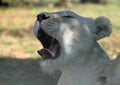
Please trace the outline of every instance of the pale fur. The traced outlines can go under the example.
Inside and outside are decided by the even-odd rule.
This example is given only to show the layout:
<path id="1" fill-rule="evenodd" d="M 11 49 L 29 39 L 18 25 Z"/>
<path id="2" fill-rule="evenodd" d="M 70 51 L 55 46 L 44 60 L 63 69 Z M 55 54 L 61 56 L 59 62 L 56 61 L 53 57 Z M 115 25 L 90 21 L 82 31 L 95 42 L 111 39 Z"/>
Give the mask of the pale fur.
<path id="1" fill-rule="evenodd" d="M 39 23 L 35 24 L 34 32 L 37 37 L 37 31 L 40 26 L 41 26 L 43 30 L 47 32 L 48 34 L 52 36 L 55 35 L 55 38 L 58 39 L 59 42 L 61 47 L 61 53 L 58 57 L 57 59 L 52 59 L 41 61 L 40 64 L 45 72 L 51 73 L 59 69 L 62 71 L 62 74 L 59 80 L 58 85 L 120 85 L 120 63 L 119 59 L 114 60 L 110 60 L 107 55 L 99 45 L 97 42 L 97 40 L 110 35 L 112 31 L 111 29 L 112 27 L 111 22 L 105 17 L 100 17 L 94 20 L 94 19 L 82 17 L 78 15 L 73 12 L 69 11 L 59 11 L 61 12 L 51 13 L 47 13 L 50 17 L 49 19 L 45 20 L 38 25 L 38 24 Z M 62 17 L 67 15 L 69 15 L 75 17 L 72 19 L 64 18 Z M 102 28 L 102 30 L 98 31 L 99 30 L 99 26 L 103 27 Z M 37 28 L 36 29 L 36 24 L 39 27 Z"/>

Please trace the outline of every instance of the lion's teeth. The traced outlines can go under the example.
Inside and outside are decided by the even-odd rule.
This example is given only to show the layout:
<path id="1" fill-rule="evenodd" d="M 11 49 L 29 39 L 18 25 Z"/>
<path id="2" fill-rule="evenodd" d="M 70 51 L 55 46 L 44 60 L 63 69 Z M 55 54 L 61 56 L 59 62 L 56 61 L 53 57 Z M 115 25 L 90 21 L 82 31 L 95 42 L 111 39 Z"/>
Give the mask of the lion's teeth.
<path id="1" fill-rule="evenodd" d="M 55 56 L 57 52 L 58 46 L 58 44 L 54 44 L 56 45 L 51 45 L 49 48 L 49 49 L 54 55 Z"/>
<path id="2" fill-rule="evenodd" d="M 39 28 L 40 28 L 40 24 L 39 21 L 36 20 L 34 26 L 33 33 L 37 36 Z"/>

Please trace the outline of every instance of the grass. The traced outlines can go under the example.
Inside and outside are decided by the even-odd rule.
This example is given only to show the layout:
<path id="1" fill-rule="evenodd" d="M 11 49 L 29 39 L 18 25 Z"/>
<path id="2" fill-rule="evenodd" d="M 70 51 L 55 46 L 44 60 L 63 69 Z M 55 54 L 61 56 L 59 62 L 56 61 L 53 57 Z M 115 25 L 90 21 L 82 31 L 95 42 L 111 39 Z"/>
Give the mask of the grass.
<path id="1" fill-rule="evenodd" d="M 119 22 L 120 18 L 120 14 L 119 10 L 120 6 L 118 2 L 120 1 L 115 0 L 117 1 L 115 3 L 111 3 L 107 5 L 85 4 L 73 5 L 73 6 L 69 8 L 59 7 L 61 8 L 56 8 L 52 6 L 46 7 L 28 7 L 30 8 L 23 7 L 19 8 L 21 7 L 12 8 L 14 7 L 4 8 L 0 8 L 0 56 L 11 56 L 15 58 L 36 58 L 36 57 L 38 58 L 39 56 L 36 51 L 42 47 L 34 36 L 32 32 L 35 19 L 36 19 L 36 15 L 41 12 L 47 11 L 52 12 L 63 10 L 71 10 L 81 15 L 82 16 L 91 17 L 95 19 L 96 17 L 101 16 L 105 16 L 109 18 L 112 21 L 113 25 L 113 32 L 110 38 L 106 38 L 99 41 L 102 47 L 107 51 L 108 55 L 112 57 L 116 57 L 119 53 L 120 55 L 120 44 L 119 46 L 120 40 L 120 26 Z"/>

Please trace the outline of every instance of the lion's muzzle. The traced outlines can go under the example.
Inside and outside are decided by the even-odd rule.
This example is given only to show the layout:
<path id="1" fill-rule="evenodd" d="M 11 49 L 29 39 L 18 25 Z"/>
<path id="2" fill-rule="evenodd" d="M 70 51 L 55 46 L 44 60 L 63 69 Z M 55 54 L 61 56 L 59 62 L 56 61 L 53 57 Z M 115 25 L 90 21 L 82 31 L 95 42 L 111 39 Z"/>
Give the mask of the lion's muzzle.
<path id="1" fill-rule="evenodd" d="M 46 13 L 40 13 L 42 14 L 38 14 L 37 17 L 37 21 L 39 21 L 41 23 L 42 20 L 45 20 L 51 17 Z"/>
<path id="2" fill-rule="evenodd" d="M 38 49 L 38 53 L 42 58 L 43 60 L 48 59 L 53 59 L 57 58 L 59 53 L 60 53 L 60 45 L 57 39 L 53 38 L 55 37 L 51 35 L 53 34 L 50 35 L 50 34 L 46 32 L 47 31 L 43 29 L 49 29 L 47 28 L 42 27 L 42 22 L 48 22 L 46 21 L 50 19 L 50 15 L 47 13 L 42 13 L 37 15 L 37 19 L 35 23 L 34 29 L 34 33 L 43 46 L 43 49 L 39 50 Z"/>

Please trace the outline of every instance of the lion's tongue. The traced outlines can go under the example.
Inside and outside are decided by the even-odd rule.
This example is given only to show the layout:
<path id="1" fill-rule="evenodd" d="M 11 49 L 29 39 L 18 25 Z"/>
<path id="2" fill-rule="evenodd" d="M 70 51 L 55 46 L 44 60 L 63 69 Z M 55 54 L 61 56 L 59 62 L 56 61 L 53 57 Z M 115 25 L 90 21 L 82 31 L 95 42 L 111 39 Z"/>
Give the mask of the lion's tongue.
<path id="1" fill-rule="evenodd" d="M 38 53 L 42 58 L 43 60 L 53 58 L 53 53 L 48 49 L 44 48 L 40 50 L 39 49 Z"/>
<path id="2" fill-rule="evenodd" d="M 38 54 L 42 57 L 43 60 L 48 59 L 54 59 L 56 56 L 57 52 L 59 48 L 58 44 L 54 45 L 56 46 L 52 46 L 52 45 L 48 48 L 50 49 L 44 48 L 40 50 L 38 50 Z"/>

